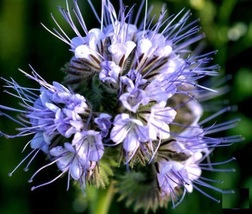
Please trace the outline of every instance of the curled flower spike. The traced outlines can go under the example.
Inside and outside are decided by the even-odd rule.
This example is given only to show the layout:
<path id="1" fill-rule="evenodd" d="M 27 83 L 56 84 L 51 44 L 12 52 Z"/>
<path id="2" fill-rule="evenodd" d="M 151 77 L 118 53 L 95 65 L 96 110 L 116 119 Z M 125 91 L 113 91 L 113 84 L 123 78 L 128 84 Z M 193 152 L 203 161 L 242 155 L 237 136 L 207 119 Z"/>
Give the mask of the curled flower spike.
<path id="1" fill-rule="evenodd" d="M 216 134 L 234 127 L 237 120 L 218 123 L 215 121 L 218 116 L 230 110 L 229 106 L 204 119 L 205 107 L 201 104 L 222 93 L 202 83 L 202 78 L 217 76 L 219 66 L 211 65 L 212 57 L 217 52 L 201 53 L 191 47 L 205 37 L 196 21 L 190 21 L 191 12 L 182 10 L 176 15 L 168 16 L 164 6 L 155 24 L 147 4 L 147 0 L 143 0 L 139 8 L 126 6 L 119 0 L 120 6 L 118 13 L 109 0 L 101 0 L 101 16 L 97 13 L 92 2 L 88 1 L 94 14 L 100 25 L 89 30 L 76 0 L 73 0 L 73 8 L 66 0 L 66 9 L 59 7 L 60 12 L 76 35 L 73 39 L 68 36 L 53 16 L 52 17 L 57 27 L 51 31 L 43 25 L 50 32 L 69 46 L 73 56 L 64 68 L 66 75 L 63 84 L 56 82 L 49 84 L 32 69 L 31 75 L 21 70 L 20 71 L 39 85 L 39 89 L 22 87 L 13 80 L 6 80 L 8 90 L 7 93 L 19 99 L 22 103 L 20 109 L 0 105 L 0 114 L 9 118 L 20 126 L 18 134 L 12 135 L 0 133 L 9 138 L 33 135 L 28 144 L 32 150 L 9 175 L 30 157 L 26 170 L 40 150 L 44 153 L 49 162 L 35 172 L 30 180 L 47 167 L 56 164 L 61 173 L 49 181 L 33 187 L 35 189 L 49 184 L 66 174 L 68 175 L 67 190 L 71 180 L 78 183 L 84 192 L 87 184 L 97 187 L 105 187 L 116 180 L 116 188 L 121 200 L 125 199 L 127 205 L 133 205 L 135 210 L 142 209 L 155 211 L 159 207 L 167 207 L 170 201 L 174 208 L 181 203 L 188 193 L 192 193 L 194 189 L 213 200 L 220 202 L 202 189 L 206 188 L 223 193 L 229 193 L 233 191 L 223 191 L 209 182 L 220 182 L 202 176 L 202 171 L 232 172 L 232 169 L 220 169 L 214 167 L 235 160 L 233 159 L 217 163 L 209 163 L 209 155 L 218 147 L 226 147 L 243 139 L 239 136 L 216 137 Z M 4 111 L 14 111 L 21 115 L 16 119 Z M 143 11 L 144 17 L 139 17 Z"/>

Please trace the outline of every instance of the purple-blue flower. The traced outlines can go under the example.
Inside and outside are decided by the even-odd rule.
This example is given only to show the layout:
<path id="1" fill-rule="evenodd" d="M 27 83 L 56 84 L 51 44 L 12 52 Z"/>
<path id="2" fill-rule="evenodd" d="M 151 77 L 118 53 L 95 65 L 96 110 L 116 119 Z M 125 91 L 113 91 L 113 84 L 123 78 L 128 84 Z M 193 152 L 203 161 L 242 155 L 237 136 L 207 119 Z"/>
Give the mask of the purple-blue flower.
<path id="1" fill-rule="evenodd" d="M 99 116 L 94 119 L 94 121 L 98 126 L 101 131 L 102 138 L 103 137 L 107 137 L 107 136 L 112 125 L 111 118 L 113 117 L 110 115 L 105 113 L 101 113 Z"/>
<path id="2" fill-rule="evenodd" d="M 202 177 L 202 170 L 219 171 L 212 166 L 227 163 L 233 159 L 217 163 L 205 162 L 216 147 L 226 146 L 241 141 L 241 136 L 213 137 L 211 135 L 233 127 L 236 120 L 206 125 L 229 108 L 222 110 L 203 120 L 204 107 L 200 101 L 208 98 L 207 94 L 219 94 L 216 90 L 204 85 L 201 79 L 217 75 L 218 65 L 210 65 L 214 52 L 200 54 L 192 47 L 204 37 L 195 21 L 189 22 L 190 12 L 183 10 L 176 15 L 168 16 L 164 6 L 156 20 L 150 16 L 151 8 L 147 7 L 147 1 L 143 0 L 139 8 L 129 7 L 119 0 L 120 6 L 118 13 L 109 0 L 101 0 L 101 16 L 96 11 L 92 2 L 88 1 L 99 25 L 89 30 L 83 18 L 77 0 L 73 0 L 73 10 L 70 9 L 68 1 L 66 1 L 66 9 L 59 8 L 61 13 L 76 35 L 71 39 L 64 31 L 54 17 L 53 18 L 58 28 L 52 31 L 43 25 L 49 32 L 70 46 L 72 57 L 64 68 L 65 74 L 64 85 L 58 82 L 48 83 L 32 69 L 32 74 L 20 71 L 38 84 L 39 89 L 22 87 L 13 80 L 6 80 L 8 89 L 12 89 L 17 93 L 7 92 L 22 101 L 20 109 L 0 105 L 1 114 L 16 122 L 21 126 L 17 135 L 2 134 L 9 138 L 33 135 L 28 143 L 33 150 L 18 165 L 11 174 L 28 158 L 31 158 L 26 169 L 39 151 L 43 152 L 49 162 L 34 173 L 31 180 L 46 167 L 56 164 L 61 174 L 50 180 L 31 189 L 35 189 L 51 183 L 67 173 L 68 177 L 68 188 L 71 179 L 78 182 L 84 191 L 87 184 L 97 187 L 105 187 L 116 180 L 117 190 L 121 199 L 126 199 L 126 204 L 133 204 L 136 209 L 141 208 L 154 211 L 159 207 L 166 207 L 170 200 L 175 208 L 187 194 L 195 189 L 215 201 L 219 201 L 202 190 L 202 186 L 223 193 L 230 193 L 230 191 L 224 191 L 209 184 L 210 179 Z M 22 114 L 17 120 L 4 111 L 13 111 Z M 225 172 L 233 171 L 229 169 L 221 169 Z M 142 11 L 144 16 L 140 18 Z"/>
<path id="3" fill-rule="evenodd" d="M 130 115 L 123 113 L 124 114 L 117 115 L 114 120 L 113 125 L 113 127 L 110 134 L 110 139 L 116 144 L 123 143 L 123 147 L 126 153 L 127 161 L 128 161 L 132 158 L 136 151 L 139 147 L 141 143 L 146 143 L 150 139 L 148 131 L 148 127 L 144 125 L 141 121 L 133 118 L 130 118 Z"/>
<path id="4" fill-rule="evenodd" d="M 77 153 L 80 157 L 87 158 L 85 159 L 89 162 L 96 162 L 100 160 L 103 155 L 104 151 L 104 147 L 102 142 L 102 138 L 100 132 L 94 131 L 95 130 L 90 130 L 86 131 L 84 130 L 80 132 L 76 132 L 72 141 L 72 144 L 76 147 Z"/>

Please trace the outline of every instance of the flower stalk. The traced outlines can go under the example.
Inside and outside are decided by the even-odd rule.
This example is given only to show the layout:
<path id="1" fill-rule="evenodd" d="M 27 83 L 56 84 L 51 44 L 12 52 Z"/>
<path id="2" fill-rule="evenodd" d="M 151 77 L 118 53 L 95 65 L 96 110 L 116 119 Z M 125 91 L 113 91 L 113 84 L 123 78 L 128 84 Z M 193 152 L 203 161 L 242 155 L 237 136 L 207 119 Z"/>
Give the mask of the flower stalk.
<path id="1" fill-rule="evenodd" d="M 92 204 L 90 207 L 90 214 L 94 214 L 98 213 L 103 214 L 107 214 L 109 213 L 109 209 L 110 207 L 115 194 L 114 183 L 115 182 L 111 182 L 107 188 L 105 189 L 96 189 L 96 198 L 93 202 L 92 200 Z"/>

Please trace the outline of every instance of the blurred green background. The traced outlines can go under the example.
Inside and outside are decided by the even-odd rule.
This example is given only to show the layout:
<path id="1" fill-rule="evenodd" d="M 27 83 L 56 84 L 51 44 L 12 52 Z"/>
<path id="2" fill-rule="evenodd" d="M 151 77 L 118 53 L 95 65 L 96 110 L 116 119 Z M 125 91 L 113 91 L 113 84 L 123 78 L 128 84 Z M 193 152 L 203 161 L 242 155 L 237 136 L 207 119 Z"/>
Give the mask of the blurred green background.
<path id="1" fill-rule="evenodd" d="M 233 75 L 228 82 L 231 91 L 220 99 L 229 100 L 229 104 L 238 106 L 238 111 L 230 113 L 221 119 L 241 118 L 239 125 L 235 128 L 226 132 L 227 135 L 241 134 L 245 137 L 245 141 L 226 148 L 219 148 L 213 152 L 212 162 L 226 160 L 232 157 L 236 157 L 236 161 L 225 165 L 224 168 L 232 167 L 236 168 L 236 173 L 210 173 L 206 176 L 216 179 L 224 180 L 224 184 L 219 187 L 224 188 L 233 188 L 237 190 L 237 194 L 224 196 L 211 190 L 207 191 L 215 197 L 224 199 L 219 205 L 195 191 L 191 194 L 186 196 L 183 202 L 175 209 L 159 209 L 157 213 L 177 213 L 181 214 L 188 213 L 216 213 L 224 213 L 229 211 L 221 208 L 242 208 L 247 211 L 251 207 L 252 193 L 252 169 L 251 165 L 252 149 L 252 114 L 251 108 L 252 86 L 252 0 L 168 0 L 164 1 L 154 0 L 148 3 L 155 5 L 157 15 L 163 3 L 167 2 L 168 14 L 176 14 L 183 8 L 192 10 L 192 20 L 200 17 L 200 24 L 206 35 L 206 45 L 209 50 L 219 50 L 213 61 L 221 66 L 220 74 Z M 0 76 L 7 78 L 12 77 L 23 86 L 33 86 L 33 82 L 23 77 L 18 68 L 29 71 L 29 64 L 49 82 L 62 80 L 64 75 L 60 70 L 67 61 L 71 58 L 72 54 L 68 51 L 69 47 L 49 33 L 41 26 L 41 22 L 51 29 L 55 26 L 51 18 L 50 13 L 54 15 L 70 37 L 75 36 L 58 11 L 57 6 L 65 7 L 65 0 L 0 0 Z M 24 158 L 28 150 L 21 154 L 23 147 L 30 138 L 8 139 L 0 137 L 0 214 L 36 214 L 40 213 L 47 214 L 62 214 L 89 213 L 88 205 L 94 210 L 97 203 L 82 203 L 83 199 L 77 189 L 73 187 L 66 191 L 66 177 L 50 185 L 30 192 L 31 185 L 27 181 L 36 170 L 44 164 L 44 158 L 42 154 L 32 163 L 29 172 L 22 171 L 24 164 L 16 171 L 12 177 L 8 177 L 8 173 Z M 86 0 L 79 0 L 82 12 L 89 28 L 99 27 L 86 3 Z M 126 213 L 132 213 L 132 208 L 124 208 L 123 202 L 117 202 L 116 195 L 108 212 L 113 214 Z M 15 106 L 17 101 L 3 93 L 3 81 L 0 81 L 0 104 L 5 105 Z M 15 124 L 1 116 L 0 121 L 0 130 L 10 133 L 15 133 Z M 46 181 L 54 174 L 55 168 L 44 171 L 36 178 L 35 185 Z M 138 1 L 124 0 L 125 4 L 131 5 Z M 94 4 L 99 7 L 100 1 L 93 0 Z"/>

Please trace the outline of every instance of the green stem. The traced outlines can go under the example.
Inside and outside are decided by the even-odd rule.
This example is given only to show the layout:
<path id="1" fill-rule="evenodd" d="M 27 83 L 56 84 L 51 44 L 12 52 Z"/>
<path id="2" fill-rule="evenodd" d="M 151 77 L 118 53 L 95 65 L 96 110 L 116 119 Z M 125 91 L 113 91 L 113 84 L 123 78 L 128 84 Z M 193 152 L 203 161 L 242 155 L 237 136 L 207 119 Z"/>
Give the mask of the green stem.
<path id="1" fill-rule="evenodd" d="M 114 185 L 112 181 L 107 189 L 101 189 L 97 190 L 95 200 L 92 205 L 90 210 L 90 214 L 108 214 L 109 209 L 115 192 L 114 189 Z"/>

